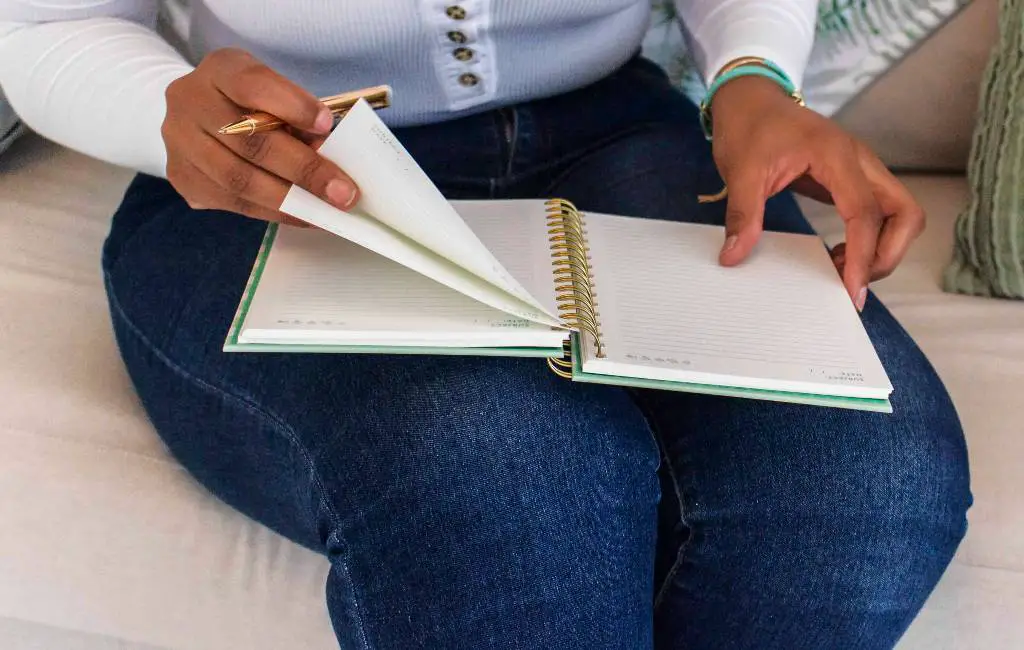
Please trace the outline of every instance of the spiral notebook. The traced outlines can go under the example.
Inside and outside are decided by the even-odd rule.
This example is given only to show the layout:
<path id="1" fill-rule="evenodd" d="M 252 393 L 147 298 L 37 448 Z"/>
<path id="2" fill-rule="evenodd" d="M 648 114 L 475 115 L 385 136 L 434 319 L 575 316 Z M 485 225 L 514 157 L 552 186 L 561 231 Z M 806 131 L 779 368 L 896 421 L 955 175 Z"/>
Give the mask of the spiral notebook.
<path id="1" fill-rule="evenodd" d="M 362 198 L 357 208 L 345 213 L 294 187 L 281 209 L 319 228 L 269 226 L 223 349 L 232 352 L 424 354 L 487 355 L 533 357 L 567 380 L 889 412 L 892 386 L 821 241 L 814 236 L 766 233 L 751 259 L 737 268 L 722 268 L 716 261 L 724 232 L 718 227 L 582 212 L 565 199 L 447 202 L 368 106 L 357 106 L 339 125 L 320 151 L 343 167 L 361 187 Z"/>

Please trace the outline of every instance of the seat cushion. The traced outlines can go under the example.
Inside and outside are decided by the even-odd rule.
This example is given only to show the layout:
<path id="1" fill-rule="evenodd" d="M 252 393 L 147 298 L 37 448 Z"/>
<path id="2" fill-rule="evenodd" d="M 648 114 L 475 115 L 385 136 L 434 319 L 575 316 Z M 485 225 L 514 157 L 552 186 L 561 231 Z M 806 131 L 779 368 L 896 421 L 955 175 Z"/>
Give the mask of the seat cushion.
<path id="1" fill-rule="evenodd" d="M 323 598 L 327 560 L 279 537 L 214 500 L 171 458 L 144 415 L 117 355 L 102 287 L 98 255 L 111 217 L 131 174 L 31 137 L 19 142 L 0 163 L 0 297 L 3 313 L 0 332 L 0 617 L 49 627 L 167 648 L 336 649 Z M 11 648 L 0 635 L 0 647 Z"/>
<path id="2" fill-rule="evenodd" d="M 99 252 L 111 215 L 131 175 L 31 137 L 19 141 L 0 165 L 0 522 L 0 647 L 10 650 L 59 646 L 95 650 L 114 647 L 180 650 L 336 648 L 323 600 L 327 562 L 227 508 L 198 486 L 167 453 L 135 399 L 113 343 L 99 271 Z M 962 178 L 912 178 L 908 180 L 932 212 L 932 225 L 900 271 L 877 288 L 932 358 L 952 392 L 968 432 L 977 503 L 971 514 L 971 530 L 953 568 L 905 642 L 903 648 L 1024 647 L 1024 631 L 1015 612 L 1024 611 L 1024 523 L 1018 466 L 1024 447 L 1020 424 L 1024 415 L 1024 305 L 942 294 L 937 283 L 950 249 L 952 220 L 966 193 Z M 841 235 L 841 225 L 826 209 L 815 209 L 815 224 L 832 240 Z"/>

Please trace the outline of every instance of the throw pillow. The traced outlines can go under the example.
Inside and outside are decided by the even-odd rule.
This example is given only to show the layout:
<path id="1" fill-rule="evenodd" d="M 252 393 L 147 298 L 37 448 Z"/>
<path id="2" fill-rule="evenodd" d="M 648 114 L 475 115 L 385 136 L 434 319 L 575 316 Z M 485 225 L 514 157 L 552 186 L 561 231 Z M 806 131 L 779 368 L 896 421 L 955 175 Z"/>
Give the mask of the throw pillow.
<path id="1" fill-rule="evenodd" d="M 1024 102 L 1024 0 L 1000 0 L 1000 36 L 984 76 L 978 122 L 974 135 L 968 173 L 971 189 L 971 200 L 956 222 L 953 258 L 944 275 L 944 288 L 950 292 L 1009 298 L 1024 298 Z"/>

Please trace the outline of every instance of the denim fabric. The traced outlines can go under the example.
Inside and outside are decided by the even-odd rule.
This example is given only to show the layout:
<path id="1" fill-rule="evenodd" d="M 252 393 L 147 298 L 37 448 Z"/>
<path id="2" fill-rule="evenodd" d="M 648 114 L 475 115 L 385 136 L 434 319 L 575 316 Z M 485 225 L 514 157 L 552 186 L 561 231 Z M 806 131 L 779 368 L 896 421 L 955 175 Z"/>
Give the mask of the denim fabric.
<path id="1" fill-rule="evenodd" d="M 556 377 L 538 360 L 357 355 L 223 354 L 220 349 L 265 226 L 233 214 L 192 211 L 165 181 L 139 175 L 114 218 L 103 261 L 113 323 L 126 365 L 156 430 L 183 465 L 218 498 L 331 560 L 325 598 L 342 648 L 675 648 L 846 649 L 891 647 L 906 629 L 947 565 L 964 532 L 970 498 L 965 444 L 953 406 L 930 364 L 887 310 L 872 296 L 863 319 L 895 386 L 893 416 L 775 403 L 573 384 Z M 652 65 L 637 59 L 615 74 L 577 92 L 441 124 L 401 130 L 397 135 L 451 198 L 562 196 L 589 210 L 721 224 L 723 205 L 697 205 L 695 195 L 721 188 L 694 109 Z M 768 228 L 809 232 L 791 196 L 781 194 L 768 205 Z"/>

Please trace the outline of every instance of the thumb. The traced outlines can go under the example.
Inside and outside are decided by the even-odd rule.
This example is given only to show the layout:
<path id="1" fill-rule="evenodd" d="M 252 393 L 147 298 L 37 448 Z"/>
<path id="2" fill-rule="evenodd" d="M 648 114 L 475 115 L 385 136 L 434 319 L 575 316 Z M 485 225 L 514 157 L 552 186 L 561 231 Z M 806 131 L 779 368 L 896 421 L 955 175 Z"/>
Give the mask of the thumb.
<path id="1" fill-rule="evenodd" d="M 764 180 L 758 172 L 746 172 L 731 174 L 728 180 L 729 191 L 725 222 L 726 230 L 726 238 L 718 260 L 722 265 L 731 266 L 738 264 L 746 258 L 757 243 L 763 228 L 763 224 L 766 196 Z"/>

